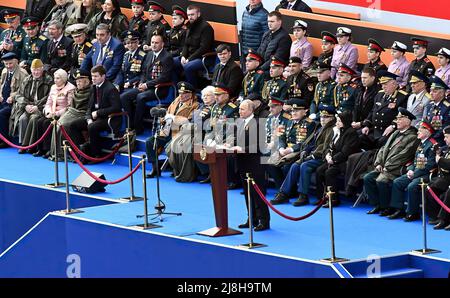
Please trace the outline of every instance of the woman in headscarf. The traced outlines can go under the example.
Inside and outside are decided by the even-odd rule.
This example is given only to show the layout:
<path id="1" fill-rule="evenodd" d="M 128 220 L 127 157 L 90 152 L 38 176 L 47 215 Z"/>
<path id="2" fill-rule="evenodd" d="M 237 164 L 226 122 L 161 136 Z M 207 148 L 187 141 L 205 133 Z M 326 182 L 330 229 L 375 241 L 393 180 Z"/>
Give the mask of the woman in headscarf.
<path id="1" fill-rule="evenodd" d="M 96 0 L 82 0 L 79 6 L 77 6 L 74 12 L 69 18 L 67 23 L 67 27 L 73 24 L 83 23 L 86 24 L 97 14 L 102 11 L 101 5 L 100 1 Z"/>
<path id="2" fill-rule="evenodd" d="M 118 0 L 104 0 L 102 7 L 102 11 L 97 14 L 90 20 L 88 24 L 87 31 L 91 38 L 91 39 L 95 39 L 95 31 L 98 24 L 104 23 L 110 26 L 111 36 L 115 37 L 120 39 L 123 32 L 128 31 L 129 23 L 127 18 L 122 12 Z"/>
<path id="3" fill-rule="evenodd" d="M 333 138 L 329 149 L 325 153 L 324 164 L 318 167 L 316 173 L 316 180 L 317 198 L 323 198 L 328 190 L 329 186 L 334 195 L 332 197 L 332 206 L 338 206 L 340 203 L 338 190 L 338 177 L 340 173 L 345 173 L 347 160 L 350 155 L 359 151 L 360 150 L 358 134 L 351 126 L 352 120 L 352 116 L 351 111 L 345 111 L 336 115 L 336 124 L 333 130 Z M 328 200 L 323 207 L 329 207 Z"/>

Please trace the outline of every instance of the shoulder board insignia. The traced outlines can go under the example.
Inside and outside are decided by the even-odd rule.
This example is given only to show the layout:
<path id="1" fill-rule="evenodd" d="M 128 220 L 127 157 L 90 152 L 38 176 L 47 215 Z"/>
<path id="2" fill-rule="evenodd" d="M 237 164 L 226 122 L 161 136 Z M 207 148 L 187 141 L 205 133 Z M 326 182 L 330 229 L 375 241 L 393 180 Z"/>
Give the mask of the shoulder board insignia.
<path id="1" fill-rule="evenodd" d="M 384 93 L 384 90 L 381 90 L 377 93 Z"/>
<path id="2" fill-rule="evenodd" d="M 426 57 L 422 60 L 428 63 L 432 61 L 427 57 Z"/>
<path id="3" fill-rule="evenodd" d="M 262 70 L 257 70 L 257 73 L 260 74 L 264 74 L 264 71 Z"/>
<path id="4" fill-rule="evenodd" d="M 282 115 L 284 119 L 285 118 L 289 120 L 291 119 L 291 114 L 287 113 L 288 112 L 284 112 Z"/>
<path id="5" fill-rule="evenodd" d="M 144 14 L 145 15 L 141 16 L 141 19 L 146 20 L 148 20 L 147 16 Z"/>
<path id="6" fill-rule="evenodd" d="M 408 95 L 408 93 L 406 91 L 402 90 L 398 90 L 398 92 L 404 95 Z"/>
<path id="7" fill-rule="evenodd" d="M 429 138 L 430 142 L 434 145 L 438 143 L 437 142 L 434 138 Z"/>
<path id="8" fill-rule="evenodd" d="M 47 37 L 43 36 L 45 35 L 40 35 L 39 38 L 40 39 L 45 41 L 46 39 L 47 41 Z"/>
<path id="9" fill-rule="evenodd" d="M 85 45 L 88 47 L 92 47 L 92 44 L 90 42 L 86 42 Z"/>
<path id="10" fill-rule="evenodd" d="M 228 102 L 228 106 L 234 109 L 237 107 L 235 104 L 230 102 L 229 104 Z"/>
<path id="11" fill-rule="evenodd" d="M 160 22 L 165 25 L 166 23 L 167 25 L 167 21 L 165 19 L 161 19 Z"/>
<path id="12" fill-rule="evenodd" d="M 449 103 L 446 99 L 444 102 L 443 100 L 443 104 L 447 107 L 450 106 L 450 101 Z"/>
<path id="13" fill-rule="evenodd" d="M 138 55 L 139 53 L 139 56 L 143 57 L 147 54 L 143 51 L 139 51 Z"/>
<path id="14" fill-rule="evenodd" d="M 378 63 L 378 65 L 384 65 L 384 63 L 380 60 Z"/>
<path id="15" fill-rule="evenodd" d="M 425 97 L 429 99 L 431 99 L 431 95 L 427 92 L 426 94 L 425 92 Z"/>
<path id="16" fill-rule="evenodd" d="M 304 120 L 309 123 L 310 123 L 314 121 L 309 117 L 308 117 Z"/>

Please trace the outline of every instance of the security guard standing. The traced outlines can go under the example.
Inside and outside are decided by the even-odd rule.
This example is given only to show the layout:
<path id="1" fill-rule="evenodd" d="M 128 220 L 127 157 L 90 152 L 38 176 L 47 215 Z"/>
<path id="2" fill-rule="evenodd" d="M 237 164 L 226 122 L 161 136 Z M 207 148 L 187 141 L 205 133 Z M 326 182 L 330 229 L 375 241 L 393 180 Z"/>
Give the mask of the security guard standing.
<path id="1" fill-rule="evenodd" d="M 289 66 L 291 70 L 291 75 L 287 78 L 286 82 L 288 86 L 288 98 L 301 98 L 305 100 L 308 107 L 309 107 L 313 99 L 314 95 L 315 79 L 306 74 L 303 70 L 302 65 L 302 60 L 298 57 L 291 57 L 289 60 Z"/>
<path id="2" fill-rule="evenodd" d="M 172 16 L 173 26 L 169 33 L 169 50 L 173 57 L 178 57 L 181 55 L 185 41 L 186 35 L 186 31 L 185 20 L 187 20 L 187 14 L 179 5 L 173 5 L 172 8 Z"/>
<path id="3" fill-rule="evenodd" d="M 337 84 L 336 81 L 331 78 L 331 64 L 321 63 L 317 67 L 317 74 L 318 82 L 315 88 L 314 97 L 312 102 L 310 106 L 310 114 L 316 114 L 318 111 L 318 107 L 322 104 L 329 106 L 334 106 L 334 90 Z"/>
<path id="4" fill-rule="evenodd" d="M 124 55 L 121 69 L 118 74 L 114 82 L 115 87 L 121 89 L 124 91 L 137 87 L 140 82 L 142 71 L 142 65 L 144 61 L 146 54 L 139 46 L 139 41 L 141 37 L 138 31 L 126 31 L 123 35 L 123 39 L 128 47 L 128 51 Z"/>
<path id="5" fill-rule="evenodd" d="M 282 76 L 285 65 L 286 67 L 286 62 L 274 56 L 273 56 L 271 61 L 269 73 L 271 79 L 265 82 L 261 93 L 263 101 L 266 103 L 268 102 L 271 96 L 275 96 L 283 100 L 287 99 L 288 86 L 285 80 Z"/>
<path id="6" fill-rule="evenodd" d="M 7 10 L 3 10 L 3 15 L 4 19 L 8 26 L 9 27 L 0 33 L 0 55 L 3 55 L 9 52 L 14 52 L 19 59 L 22 51 L 23 41 L 26 35 L 26 34 L 21 25 L 19 13 L 13 11 Z"/>
<path id="7" fill-rule="evenodd" d="M 435 131 L 432 137 L 443 147 L 445 145 L 443 133 L 443 128 L 450 124 L 450 103 L 445 97 L 446 92 L 449 88 L 441 79 L 433 75 L 430 79 L 431 85 L 430 90 L 431 100 L 426 107 L 425 110 L 424 120 L 430 123 Z"/>
<path id="8" fill-rule="evenodd" d="M 368 56 L 369 62 L 363 66 L 365 67 L 369 67 L 374 69 L 376 73 L 381 70 L 387 70 L 387 66 L 382 62 L 380 57 L 381 53 L 385 51 L 383 47 L 381 46 L 379 42 L 374 39 L 369 39 L 368 42 Z"/>
<path id="9" fill-rule="evenodd" d="M 92 48 L 92 44 L 87 38 L 86 27 L 87 29 L 87 24 L 80 23 L 78 24 L 74 24 L 69 26 L 66 30 L 67 33 L 72 36 L 74 41 L 72 51 L 70 58 L 71 60 L 70 79 L 75 82 L 75 71 L 80 68 L 83 61 L 86 56 Z"/>
<path id="10" fill-rule="evenodd" d="M 22 22 L 26 35 L 24 39 L 24 43 L 21 55 L 21 59 L 20 66 L 29 72 L 31 64 L 34 59 L 39 59 L 42 61 L 44 61 L 47 54 L 47 46 L 48 38 L 43 35 L 39 33 L 40 23 L 38 19 L 34 17 L 26 17 Z"/>
<path id="11" fill-rule="evenodd" d="M 414 55 L 417 58 L 413 60 L 410 65 L 410 71 L 415 70 L 420 72 L 429 77 L 434 74 L 435 68 L 433 64 L 426 54 L 427 49 L 428 45 L 428 41 L 418 38 L 410 38 L 413 42 Z"/>
<path id="12" fill-rule="evenodd" d="M 259 68 L 264 58 L 258 53 L 252 49 L 248 49 L 248 53 L 246 59 L 246 69 L 247 71 L 242 82 L 242 89 L 239 96 L 239 100 L 247 98 L 250 94 L 254 93 L 261 94 L 262 89 L 264 84 L 264 72 L 261 70 Z"/>
<path id="13" fill-rule="evenodd" d="M 147 17 L 146 17 L 144 13 L 145 5 L 145 1 L 143 0 L 131 0 L 131 7 L 133 12 L 133 16 L 130 18 L 129 25 L 129 30 L 139 32 L 139 33 L 142 39 L 145 35 L 145 32 L 147 25 L 149 21 Z"/>
<path id="14" fill-rule="evenodd" d="M 167 21 L 164 19 L 163 14 L 165 11 L 162 5 L 154 1 L 148 2 L 149 6 L 149 13 L 150 17 L 145 34 L 144 45 L 144 51 L 148 51 L 150 47 L 149 47 L 152 36 L 157 34 L 163 36 L 165 40 L 167 36 L 171 29 L 171 28 Z M 165 46 L 168 47 L 168 44 Z"/>
<path id="15" fill-rule="evenodd" d="M 355 104 L 355 88 L 351 85 L 351 81 L 352 77 L 357 73 L 348 66 L 342 63 L 341 63 L 338 70 L 337 77 L 337 84 L 334 89 L 333 93 L 333 97 L 334 105 L 337 111 L 338 112 L 342 112 L 346 110 L 352 112 Z"/>

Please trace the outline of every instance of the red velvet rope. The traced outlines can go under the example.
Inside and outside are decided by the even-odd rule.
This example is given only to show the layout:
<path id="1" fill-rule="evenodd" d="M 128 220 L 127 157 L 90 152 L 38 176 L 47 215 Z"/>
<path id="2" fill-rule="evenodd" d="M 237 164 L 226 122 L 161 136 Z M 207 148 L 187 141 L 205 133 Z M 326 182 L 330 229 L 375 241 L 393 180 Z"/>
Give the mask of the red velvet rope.
<path id="1" fill-rule="evenodd" d="M 450 213 L 450 208 L 443 203 L 439 198 L 429 186 L 427 186 L 427 188 L 433 199 L 448 213 Z"/>
<path id="2" fill-rule="evenodd" d="M 90 157 L 80 150 L 73 141 L 65 130 L 64 126 L 60 126 L 61 131 L 63 135 L 69 143 L 71 147 L 74 150 L 82 157 L 90 161 L 95 162 L 102 162 L 110 158 L 115 155 L 123 144 L 125 140 L 123 137 L 115 149 L 111 152 L 106 155 L 106 156 L 99 158 Z"/>
<path id="3" fill-rule="evenodd" d="M 27 150 L 32 148 L 36 146 L 40 143 L 48 136 L 50 132 L 53 127 L 53 121 L 48 127 L 47 129 L 41 137 L 40 139 L 39 139 L 34 143 L 28 146 L 20 146 L 15 144 L 11 142 L 6 138 L 2 135 L 0 133 L 0 139 L 11 147 L 23 150 Z"/>
<path id="4" fill-rule="evenodd" d="M 133 170 L 124 177 L 117 180 L 111 181 L 104 180 L 96 176 L 85 167 L 76 155 L 72 150 L 69 150 L 69 152 L 72 157 L 81 168 L 92 178 L 97 181 L 101 183 L 108 184 L 116 184 L 121 182 L 127 179 L 137 171 L 141 165 L 140 161 Z"/>
<path id="5" fill-rule="evenodd" d="M 292 217 L 284 214 L 275 208 L 265 197 L 259 188 L 257 184 L 253 181 L 252 180 L 252 184 L 254 188 L 260 197 L 265 203 L 270 208 L 279 215 L 289 220 L 296 221 L 298 221 L 306 219 L 313 215 L 321 208 L 324 201 L 323 197 L 319 203 L 312 211 L 305 215 L 300 217 Z"/>

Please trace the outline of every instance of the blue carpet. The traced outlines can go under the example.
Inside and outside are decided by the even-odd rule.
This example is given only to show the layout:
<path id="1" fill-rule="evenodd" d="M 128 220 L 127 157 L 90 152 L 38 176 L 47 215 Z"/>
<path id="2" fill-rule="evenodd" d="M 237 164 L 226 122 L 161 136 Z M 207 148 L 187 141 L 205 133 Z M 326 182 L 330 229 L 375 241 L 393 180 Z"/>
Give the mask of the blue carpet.
<path id="1" fill-rule="evenodd" d="M 400 220 L 393 221 L 374 215 L 366 215 L 365 212 L 371 208 L 367 205 L 361 205 L 353 209 L 348 201 L 334 210 L 335 220 L 336 256 L 359 260 L 375 253 L 381 256 L 407 252 L 422 247 L 422 229 L 421 222 L 406 223 Z M 163 222 L 156 222 L 164 227 L 153 230 L 162 233 L 186 237 L 234 246 L 249 242 L 248 230 L 243 230 L 244 234 L 226 237 L 211 238 L 194 234 L 214 226 L 214 217 L 210 186 L 196 183 L 177 183 L 165 172 L 161 182 L 161 197 L 167 207 L 167 212 L 182 212 L 182 216 L 163 216 Z M 331 256 L 330 242 L 329 213 L 328 209 L 323 209 L 307 220 L 297 222 L 287 221 L 271 211 L 271 230 L 254 233 L 254 241 L 268 245 L 258 250 L 282 255 L 315 260 Z M 0 170 L 0 178 L 34 184 L 41 184 L 54 181 L 54 164 L 41 158 L 35 158 L 30 155 L 18 155 L 16 150 L 3 148 L 0 152 L 0 159 L 2 166 Z M 85 213 L 74 215 L 81 218 L 127 226 L 143 223 L 143 218 L 139 219 L 135 216 L 143 213 L 143 202 L 130 203 L 93 207 L 84 209 Z M 246 219 L 246 211 L 243 196 L 239 195 L 240 190 L 229 191 L 229 225 L 234 228 Z M 438 249 L 443 252 L 432 256 L 450 259 L 450 231 L 434 231 L 428 224 L 428 247 Z M 104 163 L 88 166 L 91 171 L 106 173 L 106 178 L 111 180 L 119 178 L 129 172 L 127 167 Z M 107 192 L 95 195 L 112 199 L 129 195 L 129 181 L 107 187 Z M 281 211 L 293 216 L 299 216 L 308 213 L 314 206 L 295 207 L 289 204 L 277 206 Z M 149 212 L 153 212 L 156 201 L 156 179 L 147 179 Z M 135 182 L 136 195 L 142 196 L 141 172 L 137 171 Z M 70 163 L 71 181 L 82 172 L 78 165 Z M 63 163 L 60 163 L 60 180 L 63 180 Z M 274 190 L 269 190 L 269 198 L 273 198 Z"/>

